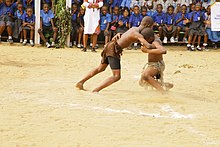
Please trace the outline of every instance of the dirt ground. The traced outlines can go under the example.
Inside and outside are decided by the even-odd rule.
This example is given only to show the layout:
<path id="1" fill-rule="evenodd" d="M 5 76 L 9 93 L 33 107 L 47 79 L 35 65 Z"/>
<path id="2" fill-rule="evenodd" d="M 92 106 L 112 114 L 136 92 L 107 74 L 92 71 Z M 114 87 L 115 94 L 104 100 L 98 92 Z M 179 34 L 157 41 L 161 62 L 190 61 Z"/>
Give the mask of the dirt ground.
<path id="1" fill-rule="evenodd" d="M 146 90 L 139 86 L 138 82 L 142 68 L 147 60 L 147 55 L 138 50 L 125 50 L 122 59 L 122 79 L 117 83 L 105 89 L 98 94 L 94 94 L 90 92 L 107 77 L 112 74 L 109 68 L 104 72 L 87 82 L 84 87 L 89 91 L 81 91 L 74 89 L 74 84 L 79 80 L 90 70 L 98 65 L 100 61 L 100 50 L 96 53 L 88 52 L 84 53 L 77 49 L 52 49 L 33 47 L 14 46 L 0 45 L 0 147 L 27 147 L 31 146 L 54 147 L 129 147 L 156 146 L 156 147 L 169 146 L 197 147 L 204 146 L 220 147 L 220 50 L 215 51 L 191 52 L 186 51 L 184 47 L 167 47 L 169 53 L 163 57 L 166 63 L 165 80 L 174 83 L 174 88 L 166 95 L 161 95 L 152 90 Z"/>

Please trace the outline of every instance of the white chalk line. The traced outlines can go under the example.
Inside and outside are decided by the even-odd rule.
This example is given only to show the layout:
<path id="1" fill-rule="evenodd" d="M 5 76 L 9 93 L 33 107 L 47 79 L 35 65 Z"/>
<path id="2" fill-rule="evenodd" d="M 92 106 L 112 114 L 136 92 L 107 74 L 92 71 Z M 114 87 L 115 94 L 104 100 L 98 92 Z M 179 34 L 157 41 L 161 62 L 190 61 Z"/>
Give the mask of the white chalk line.
<path id="1" fill-rule="evenodd" d="M 103 112 L 112 113 L 131 114 L 129 115 L 143 116 L 157 118 L 163 118 L 180 119 L 190 119 L 194 118 L 194 115 L 190 114 L 186 115 L 180 113 L 173 110 L 170 105 L 165 105 L 161 106 L 161 110 L 167 113 L 169 115 L 163 115 L 159 112 L 160 113 L 150 113 L 144 112 L 140 110 L 135 111 L 123 109 L 115 109 L 107 107 L 97 106 L 91 106 L 74 103 L 64 104 L 58 103 L 46 102 L 45 100 L 40 102 L 46 103 L 45 102 L 50 104 L 48 105 L 51 105 L 59 107 L 69 107 L 75 109 L 80 109 L 87 110 L 91 111 L 91 110 Z"/>

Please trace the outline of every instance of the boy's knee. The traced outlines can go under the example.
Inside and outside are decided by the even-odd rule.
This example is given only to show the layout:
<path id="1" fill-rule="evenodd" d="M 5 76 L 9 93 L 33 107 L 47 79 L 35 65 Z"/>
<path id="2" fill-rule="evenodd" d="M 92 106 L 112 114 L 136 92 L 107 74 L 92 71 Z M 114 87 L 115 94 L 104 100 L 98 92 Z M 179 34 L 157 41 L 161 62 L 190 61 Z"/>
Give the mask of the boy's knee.
<path id="1" fill-rule="evenodd" d="M 152 77 L 151 76 L 147 74 L 143 74 L 145 75 L 142 75 L 142 79 L 146 80 L 144 81 L 150 81 L 148 80 Z"/>
<path id="2" fill-rule="evenodd" d="M 54 30 L 54 32 L 58 32 L 58 28 L 55 27 Z"/>
<path id="3" fill-rule="evenodd" d="M 42 29 L 38 29 L 38 33 L 42 33 Z"/>
<path id="4" fill-rule="evenodd" d="M 114 75 L 115 82 L 119 81 L 121 79 L 121 75 Z"/>
<path id="5" fill-rule="evenodd" d="M 98 72 L 102 72 L 105 71 L 105 68 L 98 68 Z"/>
<path id="6" fill-rule="evenodd" d="M 34 29 L 33 25 L 32 27 L 31 25 L 30 30 L 33 31 Z"/>

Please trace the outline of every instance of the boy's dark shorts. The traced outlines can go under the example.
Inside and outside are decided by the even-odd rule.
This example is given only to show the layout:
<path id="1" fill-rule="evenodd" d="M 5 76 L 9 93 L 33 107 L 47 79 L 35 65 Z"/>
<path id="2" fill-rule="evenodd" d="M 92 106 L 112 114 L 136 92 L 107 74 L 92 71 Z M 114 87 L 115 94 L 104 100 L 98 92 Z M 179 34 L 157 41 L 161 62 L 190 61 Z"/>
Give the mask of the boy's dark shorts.
<path id="1" fill-rule="evenodd" d="M 6 15 L 2 15 L 1 17 L 0 15 L 0 26 L 6 26 L 13 27 L 14 23 L 11 18 Z"/>
<path id="2" fill-rule="evenodd" d="M 121 68 L 120 59 L 115 57 L 109 56 L 108 56 L 104 62 L 104 64 L 109 64 L 111 69 L 114 70 L 120 70 Z"/>
<path id="3" fill-rule="evenodd" d="M 53 26 L 44 26 L 43 24 L 42 32 L 54 32 L 53 28 L 51 27 Z"/>

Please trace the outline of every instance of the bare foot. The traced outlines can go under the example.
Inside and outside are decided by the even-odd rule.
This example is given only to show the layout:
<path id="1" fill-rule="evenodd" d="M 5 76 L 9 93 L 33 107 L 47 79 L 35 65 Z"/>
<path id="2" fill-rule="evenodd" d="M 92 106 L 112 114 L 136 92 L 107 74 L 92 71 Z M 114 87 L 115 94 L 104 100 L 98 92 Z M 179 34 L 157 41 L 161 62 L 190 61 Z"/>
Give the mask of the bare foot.
<path id="1" fill-rule="evenodd" d="M 83 83 L 79 83 L 81 82 L 77 83 L 76 82 L 75 87 L 80 90 L 85 90 L 83 86 Z"/>
<path id="2" fill-rule="evenodd" d="M 164 82 L 164 86 L 166 90 L 167 91 L 174 87 L 175 86 L 171 83 L 166 82 L 165 84 Z"/>

